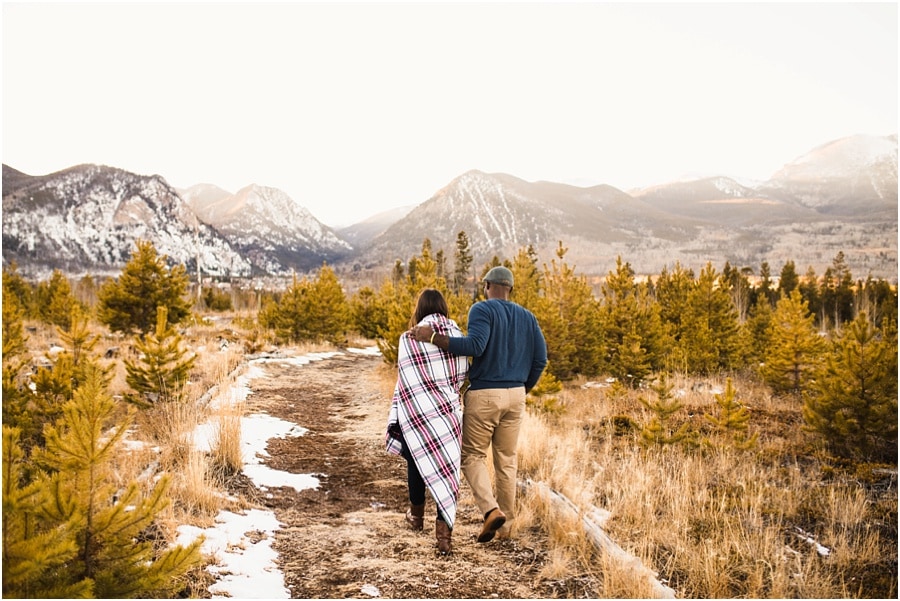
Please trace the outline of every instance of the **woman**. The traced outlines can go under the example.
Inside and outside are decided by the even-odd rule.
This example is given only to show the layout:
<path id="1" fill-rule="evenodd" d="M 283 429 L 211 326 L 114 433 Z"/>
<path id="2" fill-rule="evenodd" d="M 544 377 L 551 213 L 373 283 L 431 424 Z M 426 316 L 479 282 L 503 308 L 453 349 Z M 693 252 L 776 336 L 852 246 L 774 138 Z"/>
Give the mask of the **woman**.
<path id="1" fill-rule="evenodd" d="M 388 453 L 400 455 L 406 459 L 410 507 L 406 514 L 406 522 L 415 530 L 423 530 L 426 487 L 437 507 L 435 533 L 439 552 L 444 555 L 451 553 L 451 536 L 456 514 L 460 480 L 461 420 L 460 390 L 468 373 L 468 362 L 465 356 L 453 356 L 428 342 L 417 342 L 405 332 L 400 336 L 398 348 L 398 377 L 389 414 L 386 444 Z M 419 295 L 410 326 L 427 324 L 437 333 L 453 337 L 463 335 L 458 325 L 448 317 L 449 311 L 443 295 L 436 289 L 424 289 Z"/>

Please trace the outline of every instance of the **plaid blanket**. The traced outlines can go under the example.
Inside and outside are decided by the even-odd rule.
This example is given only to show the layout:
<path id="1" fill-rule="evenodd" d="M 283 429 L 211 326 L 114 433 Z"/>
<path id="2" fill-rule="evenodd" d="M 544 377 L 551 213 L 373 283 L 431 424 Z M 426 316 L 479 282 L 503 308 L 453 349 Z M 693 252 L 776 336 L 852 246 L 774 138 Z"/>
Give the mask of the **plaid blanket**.
<path id="1" fill-rule="evenodd" d="M 393 424 L 398 424 L 406 444 L 425 483 L 447 524 L 452 528 L 455 520 L 460 479 L 461 445 L 461 417 L 460 391 L 468 371 L 467 357 L 451 355 L 432 344 L 417 342 L 404 333 L 400 336 L 398 354 L 398 379 L 392 399 L 386 437 L 386 452 L 399 455 L 402 447 L 400 441 L 391 431 Z M 461 336 L 462 332 L 455 322 L 439 314 L 431 314 L 419 323 L 429 325 L 439 334 L 450 336 Z"/>

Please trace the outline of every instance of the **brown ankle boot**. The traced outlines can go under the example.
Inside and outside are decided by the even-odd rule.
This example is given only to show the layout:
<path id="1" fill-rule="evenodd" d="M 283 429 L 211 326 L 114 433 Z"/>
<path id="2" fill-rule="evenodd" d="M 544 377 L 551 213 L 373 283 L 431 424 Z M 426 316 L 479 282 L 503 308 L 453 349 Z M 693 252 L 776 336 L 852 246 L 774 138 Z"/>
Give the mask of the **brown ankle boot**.
<path id="1" fill-rule="evenodd" d="M 425 503 L 418 505 L 410 504 L 410 506 L 406 513 L 405 518 L 411 529 L 419 531 L 423 530 L 424 524 L 424 513 Z"/>
<path id="2" fill-rule="evenodd" d="M 441 555 L 447 555 L 451 553 L 452 549 L 451 541 L 452 531 L 444 521 L 437 519 L 435 523 L 435 531 L 438 550 Z"/>

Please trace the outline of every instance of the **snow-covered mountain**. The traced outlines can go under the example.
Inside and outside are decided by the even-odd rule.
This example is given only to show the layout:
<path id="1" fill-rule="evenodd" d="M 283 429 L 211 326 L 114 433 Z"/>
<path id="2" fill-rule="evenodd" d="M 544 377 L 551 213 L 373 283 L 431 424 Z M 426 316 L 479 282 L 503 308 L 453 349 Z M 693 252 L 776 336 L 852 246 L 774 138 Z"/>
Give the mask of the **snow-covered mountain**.
<path id="1" fill-rule="evenodd" d="M 825 146 L 788 165 L 767 182 L 711 177 L 670 183 L 628 193 L 608 186 L 583 188 L 550 182 L 528 182 L 506 174 L 489 174 L 473 171 L 463 174 L 373 240 L 358 262 L 366 267 L 418 255 L 425 238 L 452 258 L 459 230 L 466 232 L 476 263 L 489 261 L 492 257 L 511 258 L 521 248 L 532 246 L 545 264 L 553 260 L 560 241 L 568 250 L 565 260 L 587 273 L 606 274 L 618 256 L 649 273 L 676 262 L 698 269 L 707 262 L 757 267 L 764 261 L 775 267 L 790 259 L 804 272 L 810 265 L 821 274 L 838 252 L 843 250 L 854 273 L 896 279 L 897 267 L 897 136 L 883 137 L 851 137 Z M 797 165 L 803 165 L 803 177 L 793 174 Z"/>
<path id="2" fill-rule="evenodd" d="M 92 273 L 118 273 L 134 251 L 136 240 L 151 240 L 159 253 L 195 271 L 198 258 L 205 273 L 213 275 L 251 275 L 251 264 L 211 227 L 199 221 L 175 190 L 161 176 L 141 176 L 108 166 L 82 165 L 44 176 L 30 176 L 3 165 L 3 204 L 2 229 L 3 263 L 17 262 L 22 273 L 39 277 L 56 268 L 69 274 Z"/>
<path id="3" fill-rule="evenodd" d="M 352 252 L 352 246 L 319 221 L 304 207 L 281 190 L 259 185 L 248 185 L 232 195 L 218 187 L 207 184 L 201 184 L 181 191 L 181 195 L 203 223 L 209 224 L 251 263 L 256 273 L 283 274 L 293 269 L 304 271 L 319 267 L 323 261 L 334 262 Z"/>
<path id="4" fill-rule="evenodd" d="M 791 162 L 764 183 L 712 176 L 627 192 L 605 185 L 582 187 L 545 181 L 529 182 L 508 174 L 470 171 L 460 175 L 418 206 L 375 217 L 335 233 L 282 191 L 252 184 L 233 194 L 209 183 L 178 191 L 158 176 L 140 176 L 109 167 L 83 165 L 45 176 L 30 176 L 3 165 L 3 263 L 16 262 L 24 274 L 40 277 L 56 267 L 70 274 L 116 272 L 127 262 L 138 238 L 150 239 L 161 252 L 195 270 L 198 256 L 203 273 L 215 275 L 280 275 L 317 269 L 324 261 L 345 272 L 381 274 L 419 254 L 426 238 L 452 262 L 459 232 L 465 231 L 477 266 L 495 257 L 510 260 L 520 249 L 532 247 L 543 265 L 555 260 L 559 243 L 568 249 L 565 260 L 583 273 L 605 275 L 620 256 L 642 273 L 654 273 L 676 262 L 697 270 L 707 263 L 757 267 L 765 261 L 776 269 L 790 259 L 801 272 L 812 266 L 820 275 L 840 250 L 854 275 L 897 278 L 897 137 L 854 136 L 826 144 Z"/>
<path id="5" fill-rule="evenodd" d="M 823 213 L 854 216 L 863 213 L 896 213 L 898 197 L 898 139 L 896 134 L 885 137 L 859 135 L 840 139 L 823 145 L 789 163 L 771 177 L 767 185 L 768 190 Z"/>

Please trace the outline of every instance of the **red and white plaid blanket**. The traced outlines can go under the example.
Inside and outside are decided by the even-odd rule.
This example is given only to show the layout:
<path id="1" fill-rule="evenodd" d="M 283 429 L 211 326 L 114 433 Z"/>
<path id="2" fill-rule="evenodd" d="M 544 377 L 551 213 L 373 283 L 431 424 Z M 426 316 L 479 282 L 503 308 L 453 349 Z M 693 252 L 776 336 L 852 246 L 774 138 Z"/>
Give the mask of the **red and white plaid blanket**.
<path id="1" fill-rule="evenodd" d="M 400 336 L 398 354 L 398 379 L 393 396 L 388 421 L 386 448 L 389 453 L 401 455 L 401 442 L 390 433 L 392 424 L 399 424 L 404 440 L 431 495 L 451 529 L 455 521 L 460 477 L 462 411 L 459 393 L 468 373 L 468 361 L 466 357 L 452 355 L 432 344 L 417 342 L 404 333 Z M 421 320 L 420 325 L 430 325 L 436 333 L 453 337 L 461 336 L 462 332 L 455 322 L 439 314 L 432 314 Z"/>

